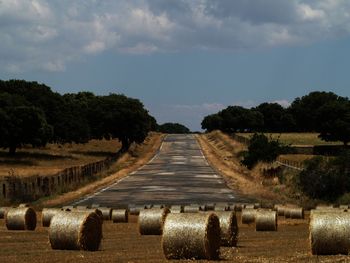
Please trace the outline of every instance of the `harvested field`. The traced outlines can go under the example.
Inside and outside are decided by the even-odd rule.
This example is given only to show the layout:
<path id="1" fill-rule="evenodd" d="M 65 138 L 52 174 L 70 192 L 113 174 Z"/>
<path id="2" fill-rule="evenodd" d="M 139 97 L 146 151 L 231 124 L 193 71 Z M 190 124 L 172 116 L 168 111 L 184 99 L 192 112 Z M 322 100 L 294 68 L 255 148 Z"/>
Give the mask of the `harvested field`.
<path id="1" fill-rule="evenodd" d="M 112 262 L 168 262 L 164 256 L 161 247 L 161 236 L 141 236 L 138 232 L 137 221 L 137 217 L 131 215 L 129 224 L 114 224 L 110 221 L 103 223 L 103 238 L 100 250 L 95 252 L 79 251 L 68 251 L 52 250 L 48 241 L 48 228 L 41 227 L 41 222 L 39 221 L 36 231 L 25 231 L 19 232 L 6 230 L 4 220 L 0 219 L 0 262 L 32 262 L 38 263 L 73 262 L 77 263 L 82 262 L 103 262 L 107 263 Z M 230 262 L 341 262 L 348 261 L 348 256 L 311 256 L 308 240 L 308 220 L 297 220 L 285 219 L 279 216 L 279 228 L 277 232 L 255 232 L 255 226 L 248 226 L 239 224 L 239 231 L 238 248 L 221 248 L 220 253 L 222 260 Z M 210 261 L 195 261 L 198 262 L 212 262 Z M 189 262 L 187 261 L 173 261 L 176 262 Z M 38 219 L 42 216 L 38 213 Z"/>

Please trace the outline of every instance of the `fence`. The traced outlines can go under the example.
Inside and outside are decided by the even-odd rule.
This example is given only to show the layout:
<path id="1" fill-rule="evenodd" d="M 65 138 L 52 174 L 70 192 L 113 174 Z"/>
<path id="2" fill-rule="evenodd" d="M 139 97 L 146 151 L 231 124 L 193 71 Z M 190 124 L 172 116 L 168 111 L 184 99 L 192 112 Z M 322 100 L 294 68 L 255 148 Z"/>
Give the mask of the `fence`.
<path id="1" fill-rule="evenodd" d="M 47 176 L 32 176 L 28 177 L 8 176 L 0 179 L 0 199 L 7 200 L 23 200 L 32 201 L 42 197 L 49 196 L 53 194 L 61 192 L 64 190 L 71 190 L 75 189 L 83 182 L 93 178 L 93 176 L 109 168 L 111 164 L 117 160 L 119 156 L 115 156 L 100 161 L 79 166 L 69 167 L 53 175 Z"/>

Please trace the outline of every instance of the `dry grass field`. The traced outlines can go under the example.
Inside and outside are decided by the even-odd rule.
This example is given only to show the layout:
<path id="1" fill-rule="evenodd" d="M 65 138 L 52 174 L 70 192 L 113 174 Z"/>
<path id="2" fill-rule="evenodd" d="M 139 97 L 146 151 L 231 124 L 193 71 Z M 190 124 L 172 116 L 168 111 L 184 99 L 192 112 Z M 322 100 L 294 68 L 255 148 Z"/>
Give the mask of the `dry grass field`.
<path id="1" fill-rule="evenodd" d="M 275 139 L 279 138 L 280 142 L 287 144 L 304 146 L 321 145 L 340 145 L 343 143 L 339 142 L 328 142 L 324 141 L 319 138 L 318 137 L 318 133 L 264 133 L 268 136 L 270 136 Z M 249 138 L 254 134 L 252 133 L 237 133 L 237 135 Z"/>
<path id="2" fill-rule="evenodd" d="M 184 260 L 168 261 L 164 258 L 161 246 L 161 236 L 142 236 L 138 233 L 137 220 L 137 216 L 131 216 L 129 223 L 125 223 L 113 224 L 110 220 L 103 223 L 103 238 L 100 250 L 95 252 L 59 250 L 52 250 L 48 240 L 48 228 L 41 227 L 40 214 L 38 212 L 38 228 L 34 231 L 8 231 L 5 226 L 3 219 L 0 219 L 0 262 L 54 263 L 59 262 L 92 263 L 101 262 L 107 263 L 112 262 L 189 262 Z M 239 224 L 239 233 L 238 246 L 230 248 L 221 248 L 220 253 L 220 258 L 221 262 L 349 262 L 349 256 L 311 256 L 308 238 L 308 220 L 285 219 L 279 216 L 278 232 L 256 232 L 254 225 L 243 225 Z M 211 261 L 201 260 L 192 262 L 215 262 Z M 240 223 L 240 217 L 238 212 L 238 220 Z"/>
<path id="3" fill-rule="evenodd" d="M 49 175 L 54 174 L 68 167 L 85 164 L 103 159 L 116 153 L 120 148 L 121 144 L 116 140 L 92 140 L 86 144 L 66 144 L 62 145 L 54 144 L 49 144 L 44 148 L 38 149 L 34 149 L 31 147 L 24 147 L 18 150 L 15 156 L 9 156 L 6 150 L 1 149 L 0 154 L 0 177 L 10 175 L 22 176 L 43 175 Z"/>

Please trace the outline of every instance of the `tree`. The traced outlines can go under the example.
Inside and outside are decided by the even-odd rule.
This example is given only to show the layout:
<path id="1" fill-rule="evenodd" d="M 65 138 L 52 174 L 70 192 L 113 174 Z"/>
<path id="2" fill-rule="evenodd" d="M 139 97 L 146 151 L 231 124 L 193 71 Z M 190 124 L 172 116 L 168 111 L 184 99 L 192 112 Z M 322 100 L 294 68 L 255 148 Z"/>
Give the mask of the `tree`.
<path id="1" fill-rule="evenodd" d="M 208 132 L 210 132 L 214 130 L 221 130 L 222 128 L 223 119 L 222 118 L 219 114 L 213 114 L 206 116 L 201 123 L 202 130 L 203 129 L 204 129 Z"/>
<path id="2" fill-rule="evenodd" d="M 25 144 L 30 144 L 34 146 L 32 147 L 44 146 L 48 141 L 52 135 L 52 127 L 48 125 L 41 110 L 35 107 L 31 106 L 17 106 L 6 109 L 8 110 L 4 119 L 2 115 L 1 121 L 5 123 L 5 128 L 6 132 L 1 142 L 1 146 L 5 148 L 9 148 L 9 154 L 15 154 L 17 148 Z"/>
<path id="3" fill-rule="evenodd" d="M 178 134 L 186 134 L 190 133 L 190 130 L 185 126 L 181 124 L 177 123 L 165 123 L 161 125 L 160 125 L 158 129 L 159 131 L 163 133 Z"/>
<path id="4" fill-rule="evenodd" d="M 295 122 L 293 116 L 284 108 L 279 104 L 277 103 L 263 103 L 256 107 L 255 109 L 260 112 L 263 116 L 264 120 L 264 126 L 263 128 L 265 132 L 284 132 L 293 130 L 295 126 Z"/>

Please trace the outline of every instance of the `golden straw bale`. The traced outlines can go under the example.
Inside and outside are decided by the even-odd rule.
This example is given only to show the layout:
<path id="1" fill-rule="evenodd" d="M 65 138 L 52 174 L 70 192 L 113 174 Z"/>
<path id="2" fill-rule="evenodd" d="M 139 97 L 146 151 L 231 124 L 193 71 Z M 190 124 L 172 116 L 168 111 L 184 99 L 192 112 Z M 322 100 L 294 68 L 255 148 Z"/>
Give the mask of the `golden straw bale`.
<path id="1" fill-rule="evenodd" d="M 111 208 L 105 207 L 100 207 L 97 209 L 101 211 L 103 216 L 103 220 L 111 220 L 112 210 Z"/>
<path id="2" fill-rule="evenodd" d="M 99 216 L 94 212 L 81 212 L 63 212 L 55 214 L 51 220 L 49 232 L 49 239 L 52 249 L 71 250 L 85 250 L 94 251 L 98 250 L 101 242 L 102 236 L 102 222 Z"/>
<path id="3" fill-rule="evenodd" d="M 320 208 L 321 210 L 328 209 L 333 209 L 334 207 L 334 205 L 317 205 L 315 209 L 319 210 Z"/>
<path id="4" fill-rule="evenodd" d="M 18 208 L 20 207 L 16 208 L 12 208 L 7 211 L 5 218 L 5 223 L 8 230 L 35 230 L 37 221 L 36 213 L 33 208 L 28 207 L 24 207 Z"/>
<path id="5" fill-rule="evenodd" d="M 257 211 L 255 217 L 256 231 L 277 231 L 277 212 L 272 210 L 263 210 L 263 209 Z"/>
<path id="6" fill-rule="evenodd" d="M 183 211 L 185 213 L 195 213 L 200 211 L 200 207 L 201 206 L 197 205 L 191 204 L 193 205 L 188 205 L 184 206 Z"/>
<path id="7" fill-rule="evenodd" d="M 278 216 L 282 216 L 286 215 L 284 214 L 287 207 L 284 205 L 278 204 L 274 206 L 274 210 L 276 211 Z"/>
<path id="8" fill-rule="evenodd" d="M 99 208 L 101 206 L 98 204 L 93 204 L 92 203 L 91 208 Z"/>
<path id="9" fill-rule="evenodd" d="M 48 227 L 50 226 L 50 222 L 53 216 L 57 213 L 61 212 L 63 211 L 59 208 L 43 208 L 42 213 L 42 226 L 44 227 Z"/>
<path id="10" fill-rule="evenodd" d="M 339 205 L 339 209 L 342 209 L 347 210 L 349 208 L 348 205 Z"/>
<path id="11" fill-rule="evenodd" d="M 252 208 L 244 208 L 243 210 L 242 208 L 241 220 L 242 224 L 251 224 L 255 222 L 255 218 L 256 210 Z"/>
<path id="12" fill-rule="evenodd" d="M 238 231 L 237 219 L 236 214 L 234 211 L 215 211 L 215 213 L 218 217 L 219 218 L 220 226 L 221 232 L 220 230 L 221 241 L 221 245 L 224 246 L 228 246 L 232 247 L 237 245 Z"/>
<path id="13" fill-rule="evenodd" d="M 289 217 L 292 219 L 304 219 L 304 210 L 303 208 L 299 208 L 295 207 L 296 208 L 288 208 Z"/>
<path id="14" fill-rule="evenodd" d="M 6 218 L 5 217 L 5 216 L 7 212 L 11 207 L 0 207 L 0 219 Z"/>
<path id="15" fill-rule="evenodd" d="M 220 225 L 218 217 L 213 213 L 180 213 L 176 214 L 169 214 L 165 222 L 162 240 L 162 246 L 164 255 L 168 259 L 218 259 L 220 246 Z"/>
<path id="16" fill-rule="evenodd" d="M 163 230 L 163 227 L 165 219 L 170 211 L 167 207 L 162 209 L 147 209 L 140 211 L 139 217 L 138 220 L 138 225 L 139 231 L 141 235 L 161 235 Z"/>
<path id="17" fill-rule="evenodd" d="M 22 203 L 17 206 L 20 208 L 29 207 L 31 206 L 27 203 Z"/>
<path id="18" fill-rule="evenodd" d="M 231 210 L 238 212 L 241 212 L 244 207 L 245 209 L 245 205 L 243 204 L 237 204 L 239 203 L 232 205 L 230 206 Z"/>
<path id="19" fill-rule="evenodd" d="M 170 209 L 171 213 L 183 213 L 184 209 L 183 211 L 183 206 L 179 205 L 172 205 Z"/>
<path id="20" fill-rule="evenodd" d="M 112 214 L 112 219 L 113 223 L 127 223 L 128 221 L 128 210 L 126 209 L 113 209 Z"/>
<path id="21" fill-rule="evenodd" d="M 160 204 L 154 204 L 156 205 L 152 205 L 151 209 L 161 209 L 165 207 L 164 205 Z"/>
<path id="22" fill-rule="evenodd" d="M 215 209 L 216 204 L 214 203 L 207 203 L 209 204 L 205 204 L 204 207 L 204 211 L 214 211 Z"/>
<path id="23" fill-rule="evenodd" d="M 323 255 L 348 254 L 350 246 L 350 213 L 333 213 L 325 212 L 321 213 L 315 212 L 311 217 L 309 229 L 310 232 L 309 239 L 311 246 L 311 251 L 313 255 Z"/>

